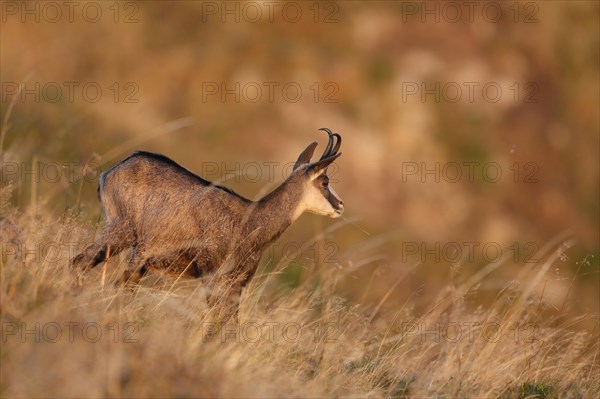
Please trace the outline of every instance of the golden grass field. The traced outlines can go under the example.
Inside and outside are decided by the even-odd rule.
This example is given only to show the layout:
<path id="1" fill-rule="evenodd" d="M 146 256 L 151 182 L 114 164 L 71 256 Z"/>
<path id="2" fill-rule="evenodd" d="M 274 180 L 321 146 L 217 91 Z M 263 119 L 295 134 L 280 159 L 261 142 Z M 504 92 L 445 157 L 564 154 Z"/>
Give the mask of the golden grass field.
<path id="1" fill-rule="evenodd" d="M 578 310 L 575 280 L 580 271 L 593 274 L 593 255 L 575 262 L 576 274 L 558 281 L 553 276 L 565 262 L 566 253 L 575 243 L 570 232 L 561 233 L 538 251 L 539 262 L 516 265 L 510 253 L 474 271 L 454 265 L 436 294 L 423 296 L 423 290 L 407 282 L 422 265 L 404 265 L 387 291 L 381 291 L 386 274 L 368 267 L 379 260 L 376 236 L 345 249 L 326 262 L 324 254 L 302 261 L 302 267 L 283 256 L 266 256 L 258 273 L 243 295 L 240 323 L 216 330 L 217 317 L 206 305 L 202 288 L 194 281 L 164 279 L 150 275 L 137 287 L 114 288 L 125 257 L 111 260 L 88 273 L 83 293 L 72 296 L 68 260 L 85 244 L 99 234 L 101 223 L 91 223 L 72 209 L 59 216 L 44 210 L 44 204 L 23 204 L 22 209 L 11 204 L 12 183 L 2 188 L 2 252 L 0 302 L 2 333 L 0 385 L 1 397 L 410 397 L 593 398 L 600 393 L 597 314 Z M 317 223 L 317 233 L 298 244 L 303 250 L 325 241 L 355 222 L 349 217 L 327 225 Z M 503 270 L 519 270 L 507 279 L 497 278 Z M 349 297 L 343 288 L 352 280 L 355 295 Z M 405 301 L 398 302 L 398 292 L 404 292 Z M 290 283 L 289 268 L 296 271 Z M 30 189 L 43 197 L 36 187 Z"/>
<path id="2" fill-rule="evenodd" d="M 7 206 L 11 186 L 2 190 L 3 236 L 3 257 L 1 267 L 1 314 L 2 332 L 0 390 L 2 397 L 396 397 L 594 398 L 600 393 L 597 316 L 567 311 L 573 292 L 573 279 L 563 282 L 566 288 L 561 306 L 553 306 L 546 300 L 548 275 L 565 254 L 560 250 L 571 245 L 568 232 L 554 239 L 539 252 L 543 262 L 526 265 L 512 281 L 506 282 L 489 305 L 472 307 L 481 287 L 497 269 L 507 267 L 511 260 L 508 255 L 463 278 L 461 283 L 450 281 L 417 312 L 412 297 L 382 312 L 390 291 L 377 304 L 365 305 L 345 299 L 336 287 L 363 264 L 368 264 L 360 249 L 352 251 L 354 258 L 335 264 L 310 263 L 295 288 L 285 288 L 278 279 L 289 263 L 283 258 L 267 269 L 262 267 L 243 295 L 239 324 L 217 329 L 203 295 L 202 287 L 193 281 L 175 281 L 147 275 L 137 287 L 114 287 L 121 261 L 109 261 L 89 273 L 82 294 L 70 295 L 71 276 L 67 264 L 74 248 L 96 234 L 98 229 L 76 216 L 55 217 L 40 210 L 25 214 Z M 308 238 L 303 245 L 308 247 L 348 222 L 342 221 L 329 228 L 323 235 Z M 394 284 L 392 290 L 402 290 L 408 270 Z M 586 258 L 580 267 L 590 266 Z M 375 272 L 373 279 L 383 278 Z"/>
<path id="3" fill-rule="evenodd" d="M 272 19 L 263 1 L 101 1 L 61 2 L 0 0 L 0 398 L 19 398 L 364 397 L 377 398 L 600 398 L 600 115 L 600 4 L 596 1 L 486 1 L 482 2 L 400 1 L 283 1 L 274 6 Z M 138 149 L 162 153 L 196 173 L 256 200 L 280 183 L 303 148 L 317 139 L 315 158 L 322 153 L 326 137 L 321 126 L 342 134 L 341 156 L 328 171 L 332 185 L 345 203 L 345 213 L 339 220 L 304 214 L 264 253 L 257 274 L 243 293 L 239 324 L 219 325 L 219 313 L 206 304 L 204 288 L 195 281 L 148 274 L 139 285 L 116 287 L 129 251 L 125 251 L 88 272 L 81 294 L 72 293 L 69 260 L 101 233 L 104 223 L 97 191 L 98 175 Z"/>

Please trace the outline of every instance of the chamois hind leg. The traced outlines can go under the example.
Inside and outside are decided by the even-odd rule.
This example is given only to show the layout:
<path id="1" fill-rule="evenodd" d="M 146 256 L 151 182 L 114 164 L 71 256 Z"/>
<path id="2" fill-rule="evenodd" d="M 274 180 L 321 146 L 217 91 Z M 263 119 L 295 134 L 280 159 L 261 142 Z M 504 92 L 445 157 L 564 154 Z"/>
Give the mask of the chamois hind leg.
<path id="1" fill-rule="evenodd" d="M 118 284 L 137 283 L 149 270 L 153 270 L 159 274 L 165 272 L 172 275 L 180 275 L 180 277 L 200 277 L 201 271 L 196 262 L 184 252 L 180 251 L 175 251 L 155 253 L 148 253 L 146 245 L 134 243 L 134 244 L 121 280 Z"/>
<path id="2" fill-rule="evenodd" d="M 127 283 L 137 284 L 146 273 L 147 273 L 148 269 L 145 261 L 141 261 L 140 252 L 140 245 L 134 244 L 132 251 L 128 258 L 127 264 L 124 272 L 120 281 L 116 283 L 117 286 L 124 285 L 129 284 Z"/>
<path id="3" fill-rule="evenodd" d="M 71 271 L 74 277 L 73 287 L 78 288 L 82 287 L 84 274 L 90 269 L 96 266 L 110 257 L 116 255 L 132 244 L 132 241 L 129 229 L 124 228 L 115 223 L 111 223 L 105 227 L 101 236 L 94 242 L 87 245 L 84 250 L 72 259 L 70 266 Z"/>

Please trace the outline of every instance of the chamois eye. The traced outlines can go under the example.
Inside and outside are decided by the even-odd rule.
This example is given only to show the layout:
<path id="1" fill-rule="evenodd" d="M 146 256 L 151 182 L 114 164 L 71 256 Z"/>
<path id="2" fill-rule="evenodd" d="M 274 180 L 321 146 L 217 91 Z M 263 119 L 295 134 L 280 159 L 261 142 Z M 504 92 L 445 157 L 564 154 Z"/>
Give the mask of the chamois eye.
<path id="1" fill-rule="evenodd" d="M 323 187 L 327 187 L 328 185 L 328 180 L 322 180 L 321 184 Z"/>

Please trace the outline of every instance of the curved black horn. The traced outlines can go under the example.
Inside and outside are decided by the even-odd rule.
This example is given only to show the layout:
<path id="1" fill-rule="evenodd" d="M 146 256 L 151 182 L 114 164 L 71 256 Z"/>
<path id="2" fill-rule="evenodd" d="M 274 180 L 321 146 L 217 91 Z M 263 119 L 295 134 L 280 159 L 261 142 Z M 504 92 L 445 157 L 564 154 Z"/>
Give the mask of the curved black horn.
<path id="1" fill-rule="evenodd" d="M 320 160 L 322 160 L 326 158 L 330 155 L 331 150 L 333 146 L 333 137 L 334 135 L 330 129 L 326 128 L 321 128 L 317 130 L 326 131 L 329 137 L 329 141 L 325 150 Z"/>
<path id="2" fill-rule="evenodd" d="M 337 140 L 335 145 L 331 151 L 331 155 L 336 155 L 341 145 L 341 141 L 342 141 L 340 134 L 336 133 L 333 133 L 333 136 L 335 136 Z"/>

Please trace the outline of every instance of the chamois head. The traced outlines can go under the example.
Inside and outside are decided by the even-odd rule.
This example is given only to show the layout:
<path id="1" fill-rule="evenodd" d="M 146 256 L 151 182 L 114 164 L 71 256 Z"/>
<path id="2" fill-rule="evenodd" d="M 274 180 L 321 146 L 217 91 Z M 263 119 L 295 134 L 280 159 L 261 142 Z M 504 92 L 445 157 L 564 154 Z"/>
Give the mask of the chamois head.
<path id="1" fill-rule="evenodd" d="M 342 154 L 338 153 L 341 143 L 341 136 L 337 133 L 332 133 L 330 129 L 322 128 L 320 130 L 327 132 L 329 137 L 329 141 L 323 154 L 319 160 L 315 162 L 310 161 L 313 154 L 318 143 L 316 141 L 308 145 L 302 152 L 295 163 L 291 177 L 300 183 L 302 187 L 302 195 L 298 206 L 294 215 L 295 220 L 302 212 L 307 211 L 318 214 L 336 218 L 342 215 L 344 208 L 343 202 L 334 190 L 329 184 L 329 179 L 327 175 L 327 169 L 330 164 Z"/>

